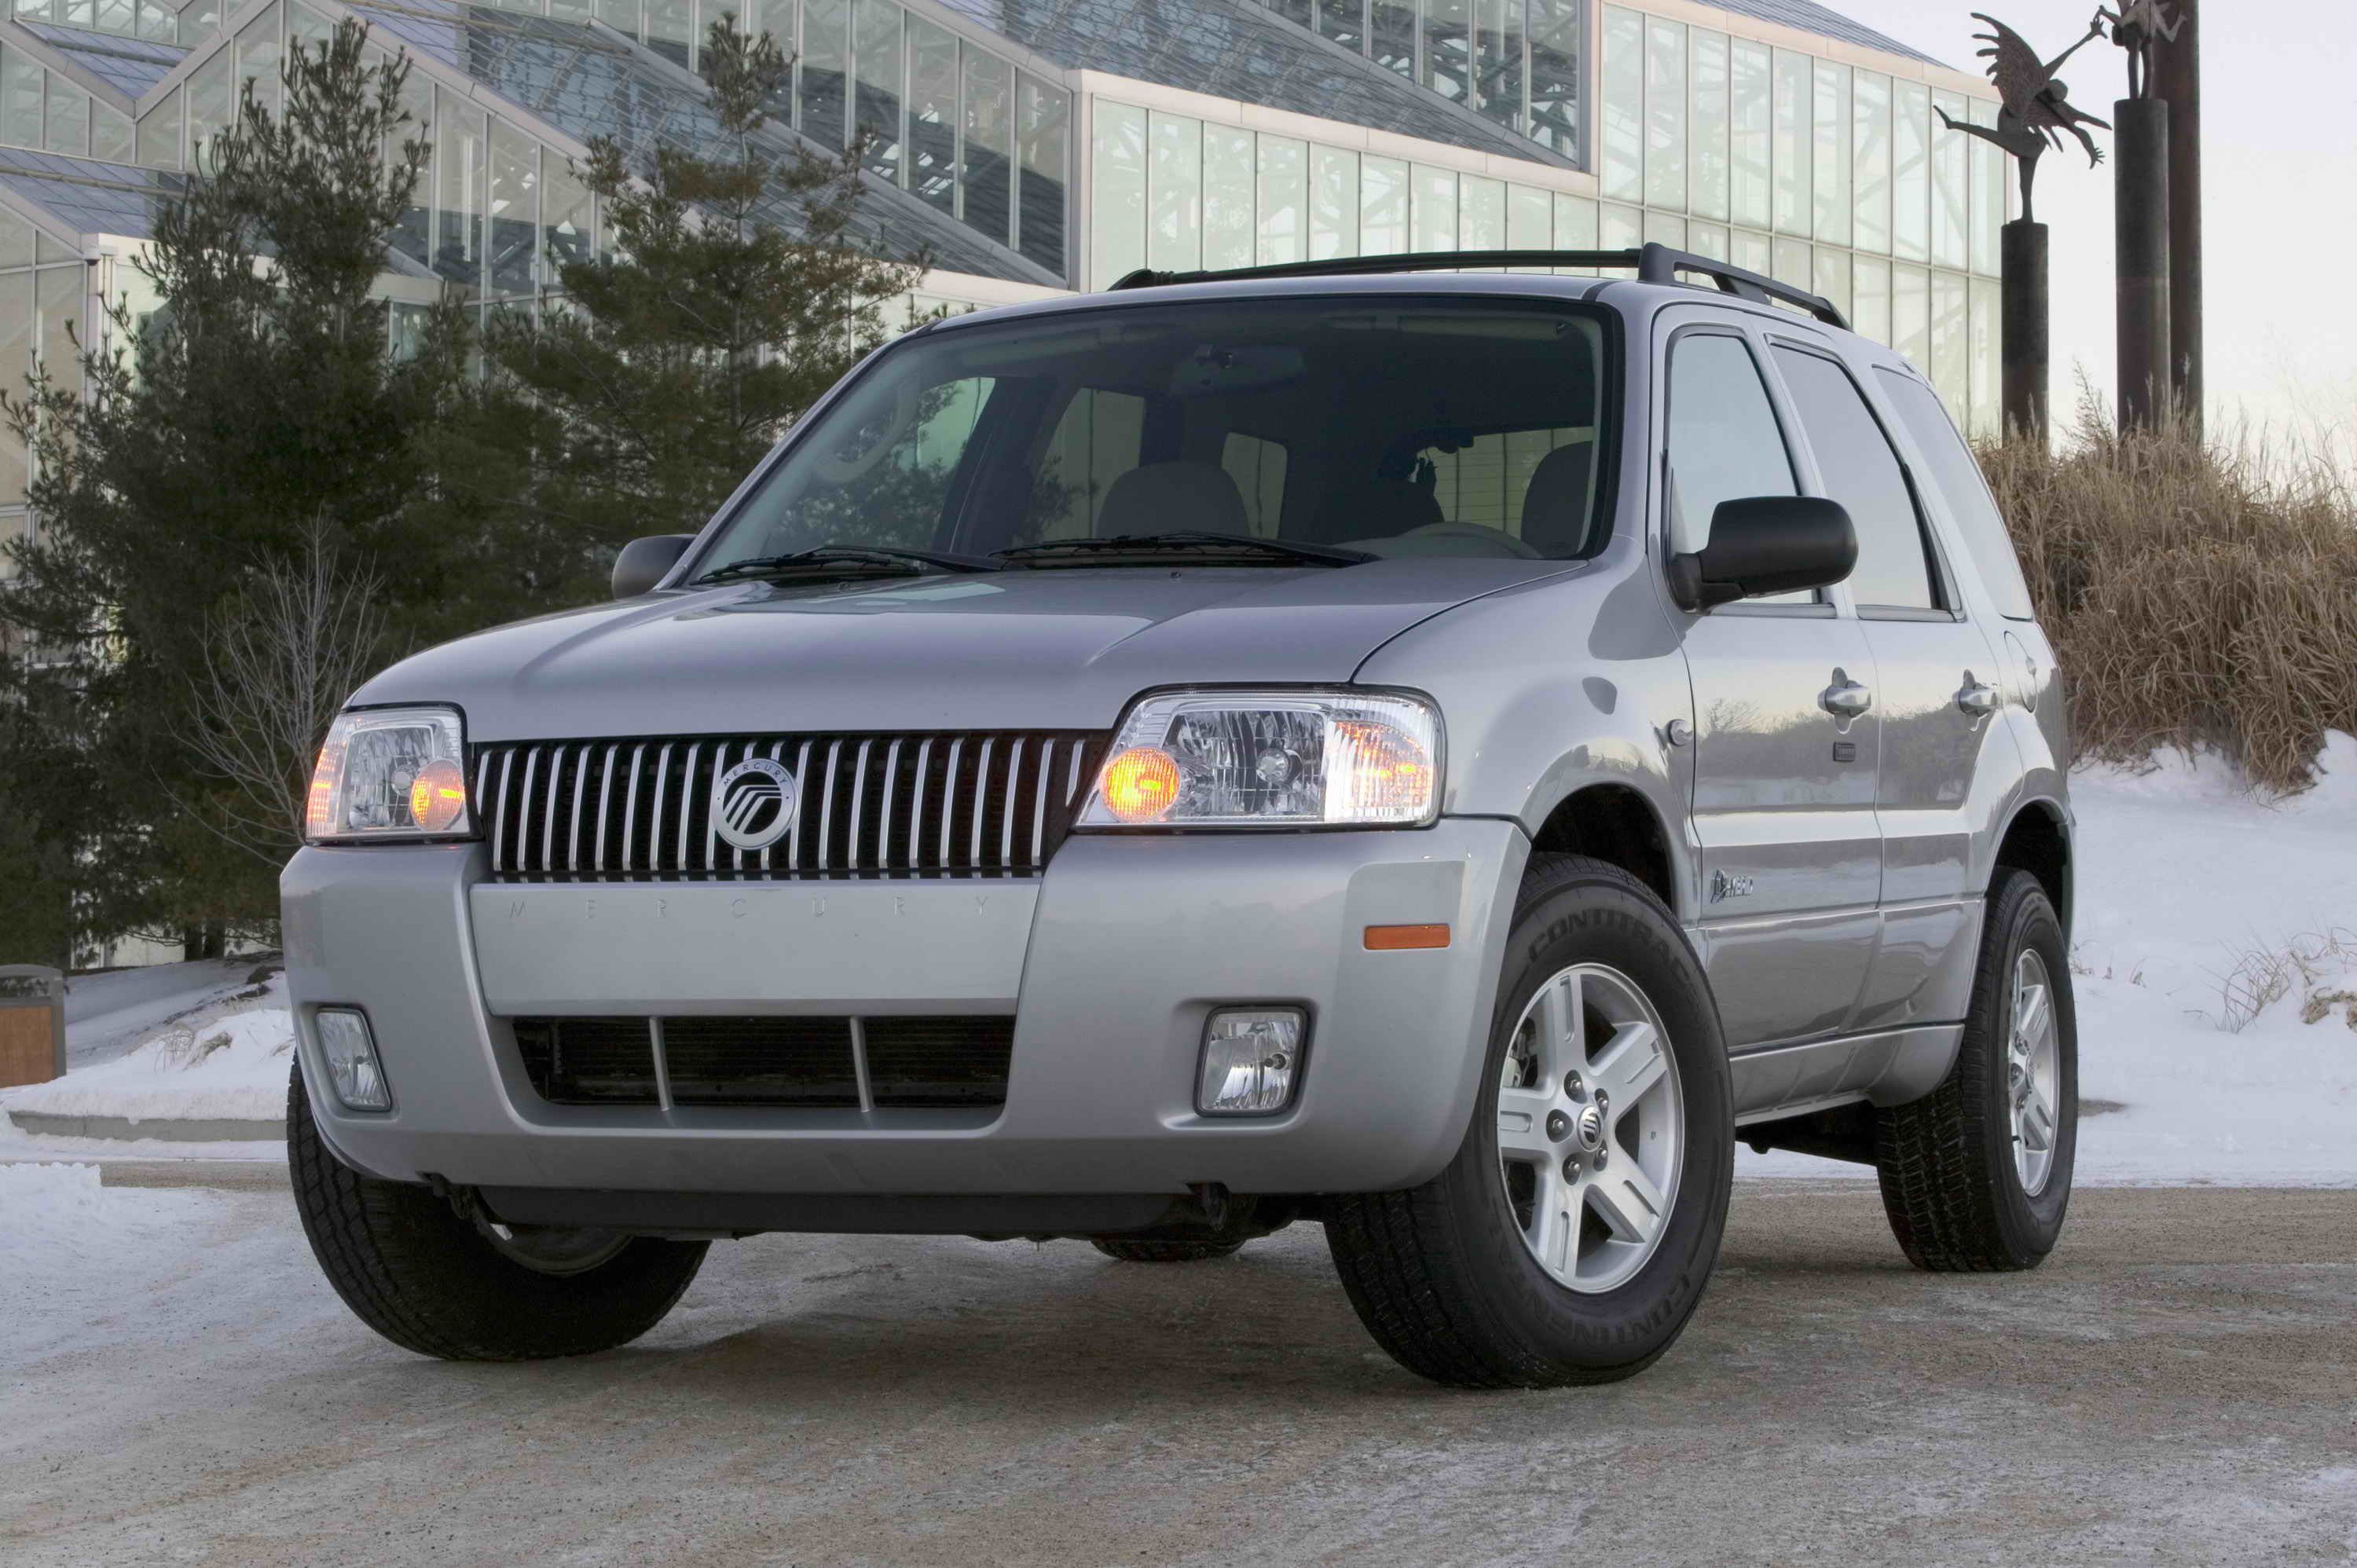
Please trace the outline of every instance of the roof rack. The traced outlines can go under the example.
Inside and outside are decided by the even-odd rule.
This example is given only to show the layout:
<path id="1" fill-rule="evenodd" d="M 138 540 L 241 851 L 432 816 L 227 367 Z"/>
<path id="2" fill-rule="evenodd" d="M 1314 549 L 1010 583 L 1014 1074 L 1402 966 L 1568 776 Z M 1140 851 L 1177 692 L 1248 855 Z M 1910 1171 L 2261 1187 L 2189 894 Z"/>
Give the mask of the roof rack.
<path id="1" fill-rule="evenodd" d="M 1848 324 L 1838 308 L 1825 298 L 1748 270 L 1651 242 L 1635 250 L 1604 251 L 1500 250 L 1424 252 L 1290 263 L 1219 271 L 1162 272 L 1138 268 L 1109 285 L 1111 291 L 1206 282 L 1421 272 L 1544 267 L 1633 269 L 1640 281 L 1659 284 L 1684 283 L 1679 274 L 1696 274 L 1727 294 L 1759 303 L 1781 302 L 1834 327 L 1847 329 Z"/>

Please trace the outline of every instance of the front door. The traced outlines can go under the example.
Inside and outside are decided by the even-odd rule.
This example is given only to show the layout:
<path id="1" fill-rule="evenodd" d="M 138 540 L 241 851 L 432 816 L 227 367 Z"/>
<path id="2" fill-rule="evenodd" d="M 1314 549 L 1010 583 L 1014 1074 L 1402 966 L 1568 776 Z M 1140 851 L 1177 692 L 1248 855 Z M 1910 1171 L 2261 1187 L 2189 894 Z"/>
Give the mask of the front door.
<path id="1" fill-rule="evenodd" d="M 1874 805 L 1882 720 L 1874 700 L 1872 656 L 1859 623 L 1824 594 L 1745 601 L 1681 618 L 1695 702 L 1694 822 L 1702 883 L 1697 936 L 1732 1048 L 1840 1033 L 1854 1018 L 1875 945 L 1880 863 Z M 1673 334 L 1664 373 L 1668 522 L 1673 551 L 1698 548 L 1721 500 L 1799 492 L 1798 469 L 1748 337 L 1715 325 Z"/>

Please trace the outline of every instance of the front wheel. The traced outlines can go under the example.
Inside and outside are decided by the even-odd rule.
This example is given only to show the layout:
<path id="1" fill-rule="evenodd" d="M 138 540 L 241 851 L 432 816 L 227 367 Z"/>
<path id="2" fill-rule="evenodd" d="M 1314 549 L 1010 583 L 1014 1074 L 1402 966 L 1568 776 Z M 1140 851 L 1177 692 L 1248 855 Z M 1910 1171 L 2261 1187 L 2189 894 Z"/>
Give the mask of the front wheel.
<path id="1" fill-rule="evenodd" d="M 708 1244 L 630 1237 L 612 1231 L 500 1226 L 484 1219 L 467 1219 L 428 1188 L 368 1177 L 342 1164 L 319 1136 L 298 1066 L 289 1084 L 287 1134 L 292 1185 L 303 1229 L 330 1284 L 361 1321 L 403 1348 L 450 1360 L 516 1360 L 586 1354 L 618 1347 L 645 1333 L 665 1316 L 698 1272 Z"/>
<path id="2" fill-rule="evenodd" d="M 1732 1169 L 1731 1087 L 1717 1011 L 1701 966 L 1667 908 L 1620 869 L 1581 856 L 1534 859 L 1518 901 L 1475 1116 L 1457 1155 L 1435 1180 L 1412 1191 L 1335 1198 L 1328 1206 L 1329 1243 L 1352 1304 L 1374 1337 L 1405 1368 L 1444 1384 L 1534 1387 L 1612 1381 L 1641 1370 L 1675 1341 L 1700 1299 L 1723 1234 Z"/>

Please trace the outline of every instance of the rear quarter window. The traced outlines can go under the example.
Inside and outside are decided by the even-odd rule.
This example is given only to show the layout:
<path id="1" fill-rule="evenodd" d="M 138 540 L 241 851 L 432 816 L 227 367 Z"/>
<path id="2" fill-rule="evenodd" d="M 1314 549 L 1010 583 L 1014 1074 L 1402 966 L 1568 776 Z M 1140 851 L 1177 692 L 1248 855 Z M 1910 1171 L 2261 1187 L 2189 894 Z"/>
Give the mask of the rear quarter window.
<path id="1" fill-rule="evenodd" d="M 1915 379 L 1878 366 L 1885 390 L 1931 470 L 1928 478 L 1942 500 L 2000 615 L 2010 619 L 2033 620 L 2034 607 L 2010 534 L 1973 456 L 1932 390 Z"/>

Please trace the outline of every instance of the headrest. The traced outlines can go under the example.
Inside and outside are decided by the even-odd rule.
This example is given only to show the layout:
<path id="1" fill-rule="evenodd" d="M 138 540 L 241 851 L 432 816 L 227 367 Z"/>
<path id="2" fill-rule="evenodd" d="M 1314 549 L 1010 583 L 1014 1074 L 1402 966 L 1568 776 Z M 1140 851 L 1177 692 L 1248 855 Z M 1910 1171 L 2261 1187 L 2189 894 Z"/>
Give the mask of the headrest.
<path id="1" fill-rule="evenodd" d="M 1596 447 L 1592 440 L 1583 440 L 1551 450 L 1534 471 L 1526 488 L 1520 531 L 1523 541 L 1547 556 L 1569 556 L 1582 553 L 1590 525 L 1591 480 Z"/>
<path id="2" fill-rule="evenodd" d="M 1119 476 L 1107 489 L 1098 517 L 1096 533 L 1100 538 L 1196 531 L 1243 535 L 1251 532 L 1242 496 L 1232 478 L 1221 467 L 1187 460 L 1144 464 Z"/>

